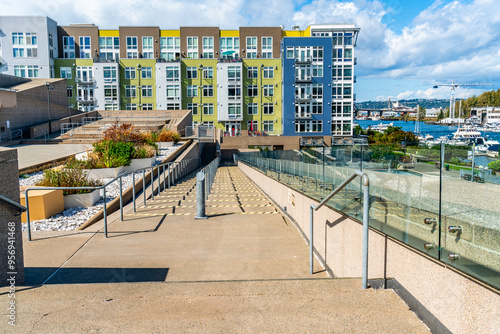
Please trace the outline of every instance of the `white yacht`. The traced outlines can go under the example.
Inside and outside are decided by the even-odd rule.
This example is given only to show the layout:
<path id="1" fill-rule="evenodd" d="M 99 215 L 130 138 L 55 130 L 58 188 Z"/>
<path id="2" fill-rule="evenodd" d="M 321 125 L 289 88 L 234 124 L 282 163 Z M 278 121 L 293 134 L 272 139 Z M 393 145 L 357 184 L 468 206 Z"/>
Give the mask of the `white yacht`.
<path id="1" fill-rule="evenodd" d="M 394 125 L 392 121 L 391 123 L 387 124 L 380 123 L 376 125 L 370 126 L 366 129 L 371 130 L 381 132 L 387 131 L 389 127 Z"/>
<path id="2" fill-rule="evenodd" d="M 463 127 L 459 127 L 455 133 L 454 132 L 452 140 L 459 140 L 468 141 L 482 136 L 481 132 L 478 131 L 474 128 L 472 126 L 464 125 Z"/>

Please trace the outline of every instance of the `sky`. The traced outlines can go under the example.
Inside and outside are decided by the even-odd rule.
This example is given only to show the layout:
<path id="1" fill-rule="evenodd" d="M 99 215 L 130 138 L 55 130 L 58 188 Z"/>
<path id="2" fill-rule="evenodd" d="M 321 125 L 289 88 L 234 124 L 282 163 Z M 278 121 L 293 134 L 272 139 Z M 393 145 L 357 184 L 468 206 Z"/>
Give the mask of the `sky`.
<path id="1" fill-rule="evenodd" d="M 72 23 L 94 23 L 101 29 L 116 29 L 120 26 L 158 26 L 162 29 L 177 29 L 181 26 L 217 26 L 223 29 L 237 29 L 241 26 L 284 26 L 287 30 L 296 25 L 305 30 L 310 24 L 353 23 L 361 29 L 355 53 L 359 62 L 355 70 L 357 77 L 355 88 L 358 102 L 373 100 L 425 98 L 450 98 L 450 87 L 432 88 L 435 83 L 489 83 L 493 86 L 458 88 L 454 96 L 461 98 L 478 95 L 485 91 L 500 88 L 500 0 L 354 0 L 350 1 L 330 0 L 222 0 L 216 1 L 196 0 L 79 0 L 18 0 L 14 6 L 12 0 L 0 0 L 1 15 L 47 15 L 61 25 L 68 25 Z"/>

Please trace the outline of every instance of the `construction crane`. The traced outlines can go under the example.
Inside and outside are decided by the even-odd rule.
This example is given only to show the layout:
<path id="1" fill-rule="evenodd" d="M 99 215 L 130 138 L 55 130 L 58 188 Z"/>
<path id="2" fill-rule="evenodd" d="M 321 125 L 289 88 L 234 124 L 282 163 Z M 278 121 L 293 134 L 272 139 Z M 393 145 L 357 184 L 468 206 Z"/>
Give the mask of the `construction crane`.
<path id="1" fill-rule="evenodd" d="M 457 87 L 472 86 L 478 87 L 479 86 L 494 86 L 490 83 L 481 83 L 477 82 L 469 83 L 458 83 L 452 80 L 451 84 L 438 83 L 433 86 L 435 89 L 441 86 L 451 87 L 450 106 L 450 112 L 449 114 L 451 119 L 454 120 L 455 118 L 455 90 Z"/>

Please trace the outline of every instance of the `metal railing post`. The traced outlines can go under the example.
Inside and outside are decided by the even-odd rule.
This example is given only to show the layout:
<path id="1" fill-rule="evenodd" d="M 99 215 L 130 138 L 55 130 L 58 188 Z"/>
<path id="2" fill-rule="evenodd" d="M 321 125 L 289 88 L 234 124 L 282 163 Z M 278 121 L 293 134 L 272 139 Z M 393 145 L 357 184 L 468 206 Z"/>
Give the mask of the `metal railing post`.
<path id="1" fill-rule="evenodd" d="M 314 272 L 313 271 L 313 252 L 314 245 L 313 247 L 314 234 L 313 219 L 314 215 L 314 211 L 316 208 L 316 206 L 312 204 L 311 203 L 310 210 L 310 236 L 309 240 L 310 248 L 310 272 L 311 276 Z"/>
<path id="2" fill-rule="evenodd" d="M 171 170 L 170 166 L 171 168 L 171 163 L 168 163 L 167 166 L 167 189 L 170 189 L 171 175 L 170 176 L 171 172 L 170 170 Z"/>
<path id="3" fill-rule="evenodd" d="M 123 204 L 122 187 L 122 176 L 120 176 L 119 181 L 120 199 L 120 220 L 123 221 Z"/>
<path id="4" fill-rule="evenodd" d="M 164 164 L 162 165 L 163 171 L 163 191 L 167 190 L 166 189 L 166 181 L 165 170 L 165 166 Z"/>
<path id="5" fill-rule="evenodd" d="M 369 186 L 368 182 L 364 182 L 363 189 L 364 193 L 363 204 L 363 242 L 362 265 L 362 288 L 367 290 L 368 270 L 368 255 L 369 233 Z M 368 179 L 367 175 L 365 179 Z M 365 177 L 363 175 L 363 180 Z"/>
<path id="6" fill-rule="evenodd" d="M 157 195 L 160 196 L 161 186 L 160 168 L 161 167 L 157 167 L 157 171 L 158 183 L 158 188 Z"/>
<path id="7" fill-rule="evenodd" d="M 142 176 L 143 184 L 143 201 L 145 207 L 146 205 L 146 192 L 145 175 L 145 171 L 143 168 L 142 172 L 143 178 Z"/>
<path id="8" fill-rule="evenodd" d="M 136 210 L 136 198 L 135 181 L 135 173 L 133 170 L 132 175 L 132 179 L 133 195 L 133 211 L 135 214 Z"/>
<path id="9" fill-rule="evenodd" d="M 151 189 L 152 193 L 151 196 L 153 201 L 154 199 L 154 172 L 153 174 L 154 170 L 152 166 L 151 169 L 151 173 L 150 171 L 151 177 Z"/>
<path id="10" fill-rule="evenodd" d="M 31 235 L 30 221 L 29 210 L 28 189 L 27 191 L 26 189 L 25 194 L 25 205 L 27 209 L 26 214 L 27 225 L 28 233 L 28 240 L 30 241 L 32 240 Z"/>
<path id="11" fill-rule="evenodd" d="M 108 238 L 107 227 L 107 213 L 106 206 L 107 208 L 106 197 L 106 189 L 104 186 L 103 191 L 104 203 L 103 208 L 104 224 L 104 228 L 105 238 Z"/>

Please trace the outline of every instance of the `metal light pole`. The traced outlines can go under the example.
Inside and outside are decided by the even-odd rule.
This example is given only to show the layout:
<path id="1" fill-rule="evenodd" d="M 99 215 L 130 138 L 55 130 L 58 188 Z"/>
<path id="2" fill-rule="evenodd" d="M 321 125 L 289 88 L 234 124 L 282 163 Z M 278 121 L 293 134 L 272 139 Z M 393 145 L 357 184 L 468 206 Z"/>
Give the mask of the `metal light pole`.
<path id="1" fill-rule="evenodd" d="M 138 77 L 139 83 L 138 87 L 139 91 L 138 93 L 139 101 L 138 110 L 141 110 L 142 108 L 141 99 L 142 93 L 141 78 L 142 74 L 141 69 L 141 64 L 137 64 Z"/>
<path id="2" fill-rule="evenodd" d="M 51 84 L 51 82 L 46 82 L 45 85 L 47 89 L 48 99 L 48 116 L 49 134 L 53 133 L 52 132 L 51 125 L 51 120 L 50 103 L 50 91 L 53 90 L 54 90 L 54 88 Z"/>

